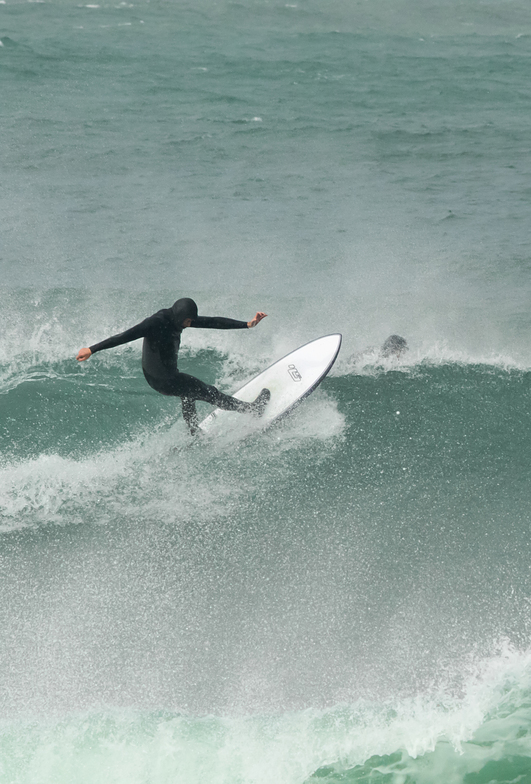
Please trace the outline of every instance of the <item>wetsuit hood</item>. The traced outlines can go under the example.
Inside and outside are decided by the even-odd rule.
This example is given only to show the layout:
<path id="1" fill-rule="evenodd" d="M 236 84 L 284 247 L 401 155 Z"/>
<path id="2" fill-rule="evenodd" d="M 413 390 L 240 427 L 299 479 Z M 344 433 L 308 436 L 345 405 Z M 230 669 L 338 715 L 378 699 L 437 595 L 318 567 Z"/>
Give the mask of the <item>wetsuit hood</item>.
<path id="1" fill-rule="evenodd" d="M 184 320 L 189 318 L 193 320 L 197 318 L 198 313 L 198 309 L 195 301 L 189 298 L 181 298 L 174 303 L 171 309 L 174 322 L 176 327 L 180 329 L 182 328 Z"/>
<path id="2" fill-rule="evenodd" d="M 384 343 L 381 350 L 382 356 L 386 357 L 397 356 L 408 350 L 407 341 L 402 337 L 398 335 L 391 335 Z"/>

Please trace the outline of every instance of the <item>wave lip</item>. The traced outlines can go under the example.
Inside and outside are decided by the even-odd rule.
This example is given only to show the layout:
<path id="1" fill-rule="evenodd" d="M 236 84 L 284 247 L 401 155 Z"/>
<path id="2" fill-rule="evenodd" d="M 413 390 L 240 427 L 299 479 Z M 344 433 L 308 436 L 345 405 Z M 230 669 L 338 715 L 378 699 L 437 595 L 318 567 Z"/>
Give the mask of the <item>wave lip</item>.
<path id="1" fill-rule="evenodd" d="M 368 781 L 384 784 L 423 784 L 525 781 L 531 769 L 531 652 L 518 652 L 503 643 L 497 654 L 479 664 L 470 676 L 461 698 L 441 694 L 378 704 L 365 701 L 318 711 L 313 709 L 276 715 L 216 716 L 195 717 L 167 710 L 149 713 L 122 709 L 107 710 L 52 719 L 5 721 L 0 725 L 0 741 L 2 769 L 10 782 L 29 784 L 38 772 L 38 781 L 47 784 L 61 780 L 76 780 L 88 784 L 101 782 L 101 770 L 116 784 L 145 781 L 157 784 L 170 780 L 199 784 L 210 781 L 220 784 L 335 784 Z"/>
<path id="2" fill-rule="evenodd" d="M 373 741 L 362 754 L 352 745 L 340 760 L 321 768 L 307 780 L 306 784 L 370 781 L 395 784 L 439 784 L 443 781 L 458 784 L 487 782 L 504 784 L 509 781 L 527 781 L 531 771 L 531 651 L 518 652 L 505 642 L 500 645 L 498 653 L 474 667 L 464 688 L 464 695 L 458 699 L 442 694 L 438 697 L 427 698 L 421 696 L 388 709 L 387 717 L 384 710 L 368 723 Z M 351 763 L 365 753 L 367 757 L 363 762 Z"/>

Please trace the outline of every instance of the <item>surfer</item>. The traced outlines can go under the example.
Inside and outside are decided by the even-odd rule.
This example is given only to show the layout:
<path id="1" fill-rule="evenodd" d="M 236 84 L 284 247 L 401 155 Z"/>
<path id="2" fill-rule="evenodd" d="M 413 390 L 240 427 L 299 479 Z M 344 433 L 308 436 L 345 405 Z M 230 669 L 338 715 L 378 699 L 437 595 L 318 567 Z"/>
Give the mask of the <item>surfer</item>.
<path id="1" fill-rule="evenodd" d="M 162 395 L 181 397 L 183 415 L 192 435 L 197 433 L 199 424 L 195 404 L 197 400 L 206 402 L 222 409 L 241 412 L 251 412 L 260 417 L 270 397 L 269 389 L 263 389 L 254 402 L 248 403 L 220 392 L 217 388 L 178 370 L 177 359 L 182 332 L 185 328 L 235 329 L 254 328 L 267 314 L 258 311 L 252 320 L 247 322 L 221 317 L 198 316 L 197 304 L 191 298 L 181 298 L 175 302 L 171 308 L 163 309 L 122 333 L 108 338 L 94 345 L 80 349 L 76 357 L 78 361 L 86 361 L 96 352 L 115 347 L 143 337 L 142 367 L 147 383 Z"/>
<path id="2" fill-rule="evenodd" d="M 406 339 L 399 335 L 393 334 L 387 338 L 381 348 L 380 352 L 382 357 L 387 358 L 394 357 L 398 359 L 406 352 L 409 350 Z"/>
<path id="3" fill-rule="evenodd" d="M 380 349 L 373 347 L 368 348 L 351 356 L 350 361 L 357 365 L 372 365 L 383 359 L 400 360 L 409 349 L 406 339 L 399 335 L 393 334 L 386 339 Z"/>

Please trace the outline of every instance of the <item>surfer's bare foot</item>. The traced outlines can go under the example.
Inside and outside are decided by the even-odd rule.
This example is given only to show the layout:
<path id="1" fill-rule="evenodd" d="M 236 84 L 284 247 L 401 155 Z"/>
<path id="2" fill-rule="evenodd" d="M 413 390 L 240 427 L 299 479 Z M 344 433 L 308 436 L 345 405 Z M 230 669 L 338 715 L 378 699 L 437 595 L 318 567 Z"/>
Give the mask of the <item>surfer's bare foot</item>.
<path id="1" fill-rule="evenodd" d="M 270 389 L 263 388 L 260 393 L 255 400 L 252 405 L 252 411 L 255 416 L 260 417 L 263 415 L 265 408 L 271 397 Z"/>

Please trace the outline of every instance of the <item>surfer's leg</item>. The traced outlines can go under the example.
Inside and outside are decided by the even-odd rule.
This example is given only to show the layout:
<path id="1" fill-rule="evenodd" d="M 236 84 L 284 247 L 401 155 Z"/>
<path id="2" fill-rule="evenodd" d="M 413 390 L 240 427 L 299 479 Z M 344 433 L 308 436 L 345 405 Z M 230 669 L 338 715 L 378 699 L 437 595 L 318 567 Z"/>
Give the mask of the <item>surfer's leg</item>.
<path id="1" fill-rule="evenodd" d="M 181 397 L 183 417 L 192 435 L 196 434 L 198 430 L 199 422 L 195 404 L 195 401 L 187 397 Z"/>
<path id="2" fill-rule="evenodd" d="M 192 435 L 197 434 L 199 422 L 195 404 L 196 397 L 192 394 L 189 394 L 192 390 L 186 379 L 185 374 L 178 373 L 172 377 L 163 379 L 154 378 L 144 371 L 145 378 L 150 386 L 156 391 L 166 396 L 181 397 L 182 411 L 184 419 Z"/>
<path id="3" fill-rule="evenodd" d="M 241 412 L 248 412 L 253 411 L 254 403 L 248 403 L 225 394 L 212 385 L 208 385 L 196 378 L 187 374 L 180 373 L 178 383 L 181 390 L 180 395 L 192 401 L 198 400 L 226 410 Z"/>
<path id="4" fill-rule="evenodd" d="M 225 394 L 212 385 L 208 385 L 195 377 L 182 373 L 178 373 L 170 379 L 155 379 L 144 372 L 147 381 L 152 388 L 164 395 L 181 397 L 182 403 L 183 415 L 192 433 L 197 432 L 198 422 L 194 401 L 206 402 L 221 409 L 246 413 L 253 413 L 260 417 L 270 397 L 270 391 L 264 388 L 254 402 L 246 402 Z"/>
<path id="5" fill-rule="evenodd" d="M 194 383 L 189 385 L 196 390 L 197 397 L 194 399 L 207 402 L 219 408 L 231 411 L 251 413 L 258 416 L 262 415 L 266 405 L 271 396 L 269 389 L 263 389 L 255 400 L 251 402 L 245 402 L 221 392 L 214 386 L 208 385 L 196 378 L 188 376 Z"/>

